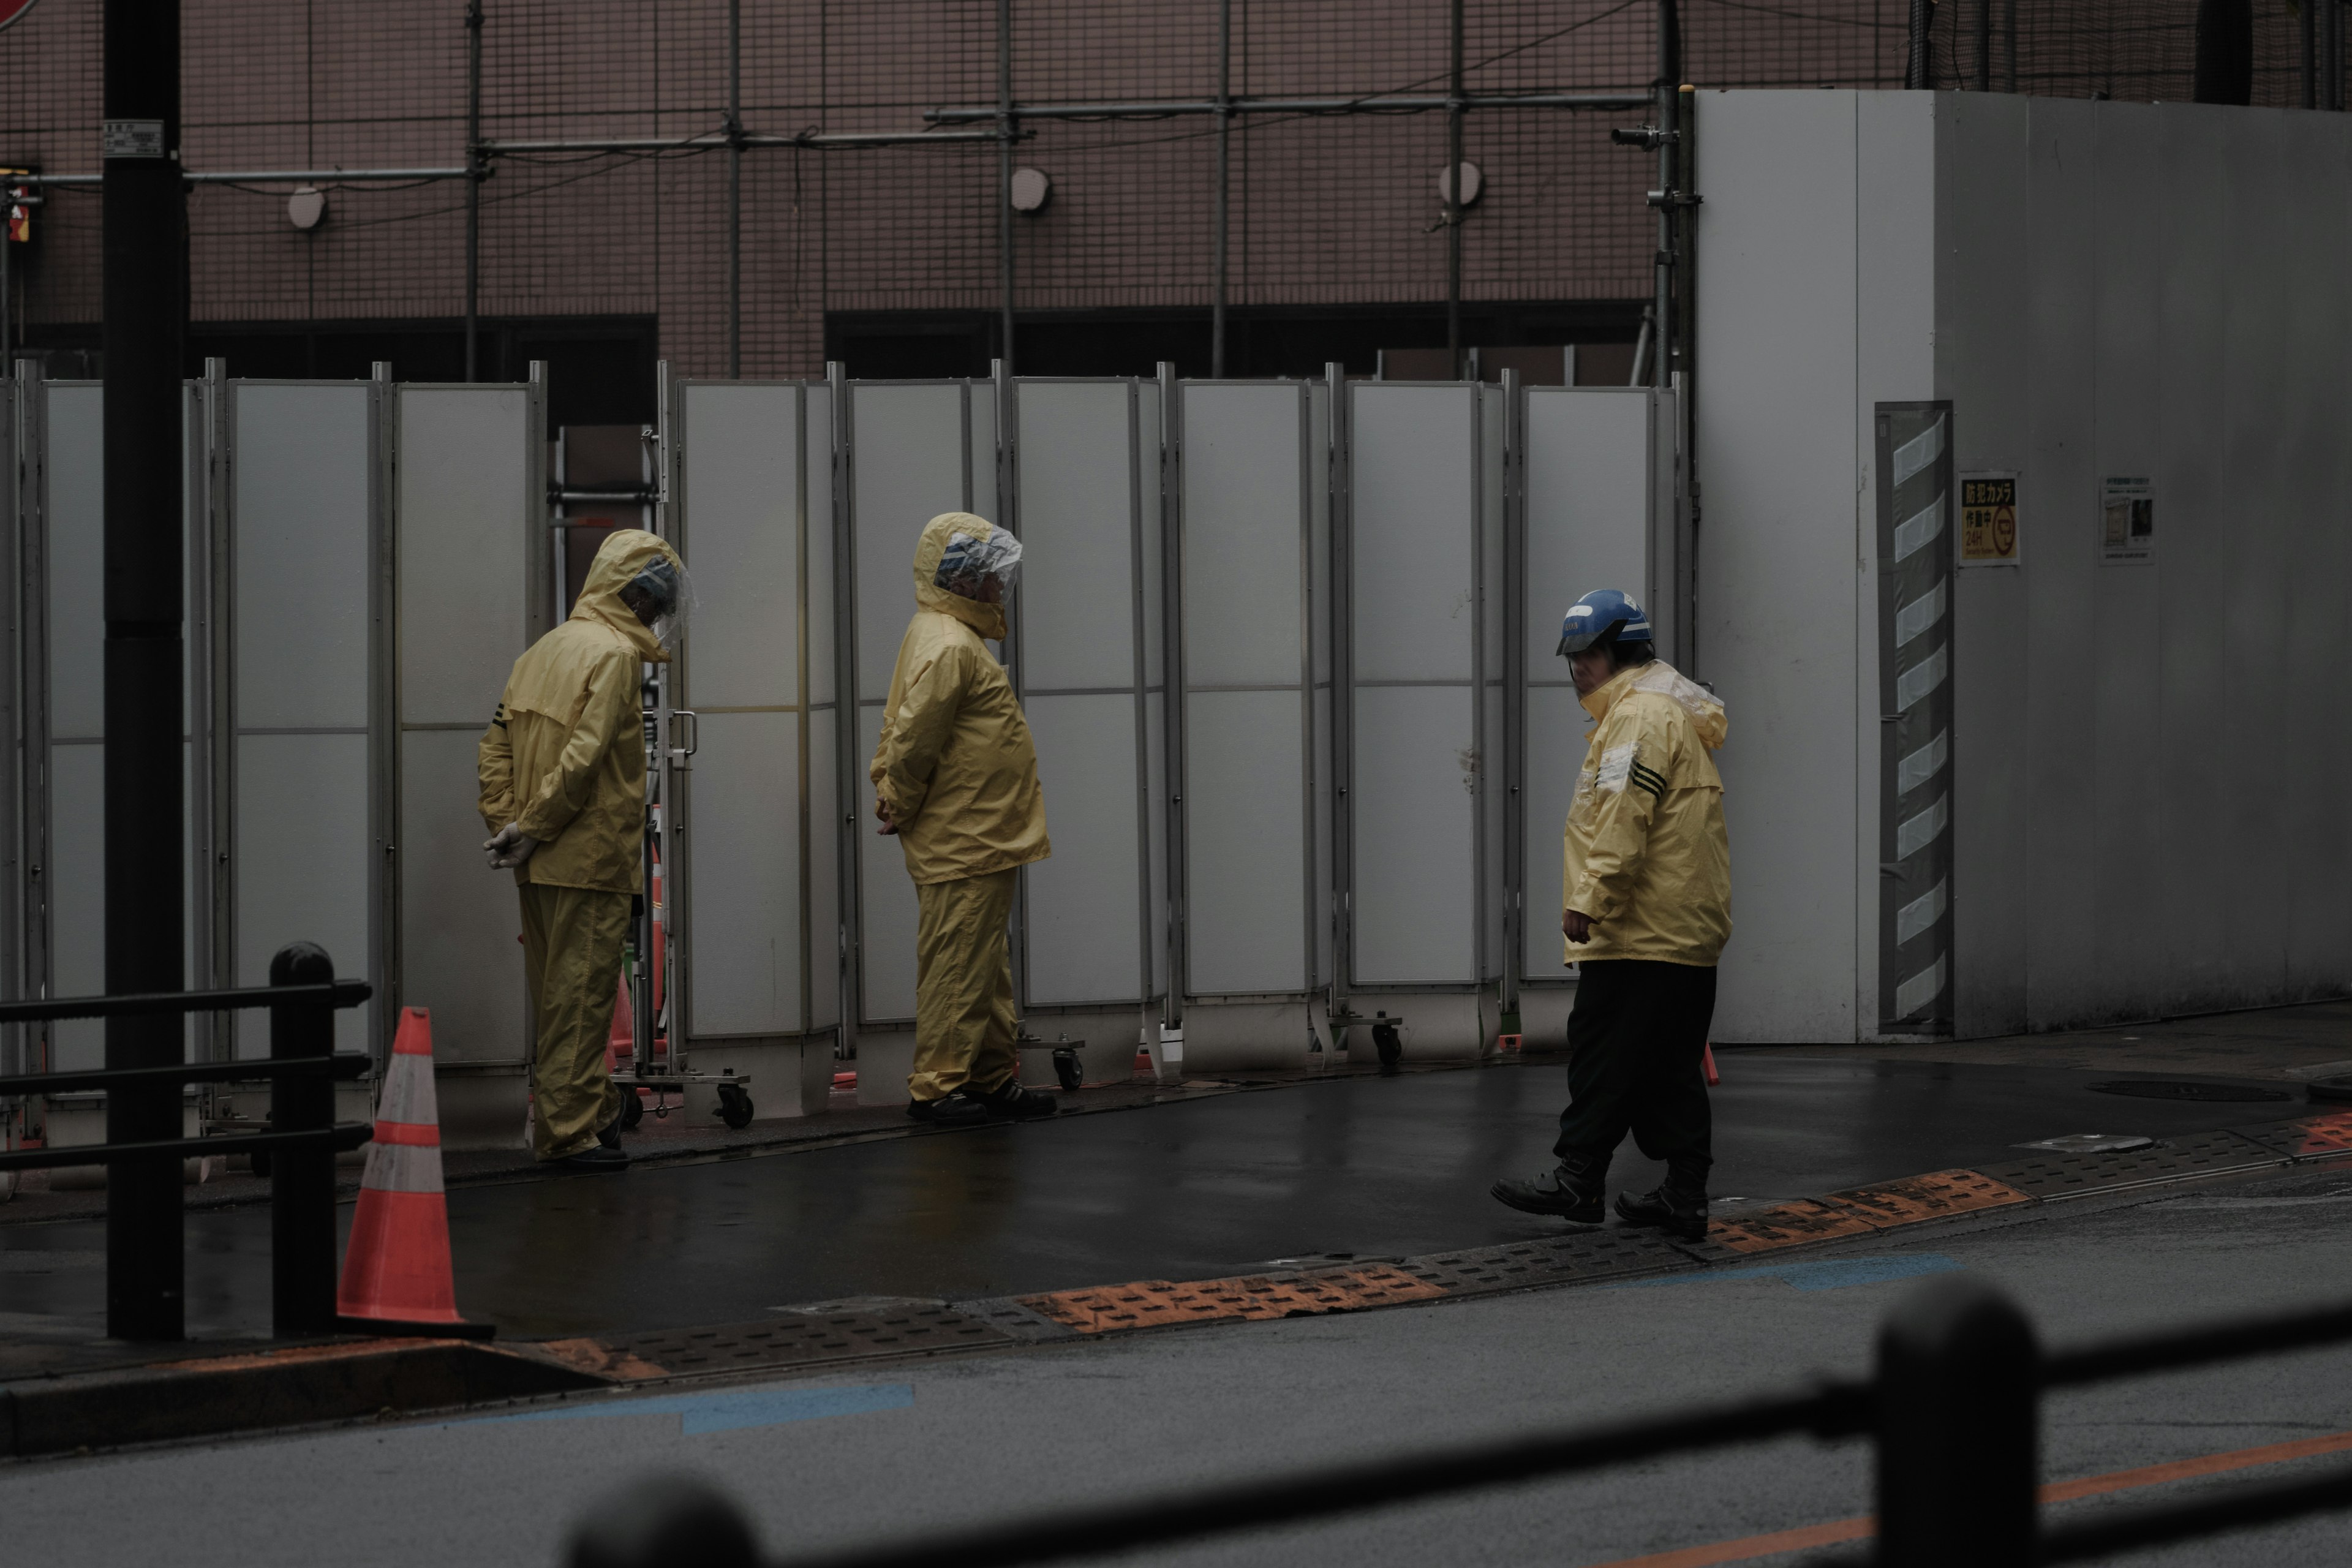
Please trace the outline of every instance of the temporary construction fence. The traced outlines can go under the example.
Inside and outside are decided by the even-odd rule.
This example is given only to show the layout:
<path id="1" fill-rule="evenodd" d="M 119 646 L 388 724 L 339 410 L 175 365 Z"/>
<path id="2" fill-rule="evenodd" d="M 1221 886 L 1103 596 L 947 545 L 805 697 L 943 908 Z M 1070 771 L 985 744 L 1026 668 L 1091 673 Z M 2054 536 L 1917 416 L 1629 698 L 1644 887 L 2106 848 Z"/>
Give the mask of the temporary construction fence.
<path id="1" fill-rule="evenodd" d="M 1331 1020 L 1388 1012 L 1410 1054 L 1475 1055 L 1521 1007 L 1557 1018 L 1567 977 L 1549 931 L 1557 839 L 1580 727 L 1549 630 L 1565 603 L 1601 584 L 1646 595 L 1673 639 L 1680 503 L 1670 393 L 1438 384 L 1026 379 L 869 384 L 663 381 L 656 514 L 695 574 L 700 599 L 676 661 L 649 670 L 646 733 L 667 888 L 670 1011 L 650 1022 L 698 1066 L 755 1075 L 767 1114 L 821 1110 L 838 1047 L 887 1099 L 912 1047 L 914 899 L 894 843 L 869 831 L 863 775 L 911 598 L 911 549 L 931 515 L 968 509 L 1011 527 L 1029 543 L 1006 658 L 1039 745 L 1055 854 L 1024 872 L 1013 933 L 1016 984 L 1032 1034 L 1078 1042 L 1088 1078 L 1124 1077 L 1139 1044 L 1184 1026 L 1191 1068 L 1290 1065 L 1370 1041 Z M 473 750 L 512 662 L 556 613 L 544 386 L 231 381 L 215 375 L 188 387 L 189 984 L 257 984 L 270 952 L 298 932 L 366 959 L 376 1002 L 340 1022 L 341 1045 L 383 1053 L 401 1006 L 431 1006 L 452 1137 L 509 1141 L 520 1123 L 529 1035 L 510 892 L 480 865 Z M 100 387 L 20 376 L 12 385 L 21 708 L 23 856 L 12 865 L 5 979 L 19 995 L 97 989 L 101 976 Z M 89 1066 L 99 1045 L 86 1025 L 19 1043 L 22 1067 Z M 191 1041 L 200 1058 L 259 1054 L 263 1042 L 223 1033 Z"/>

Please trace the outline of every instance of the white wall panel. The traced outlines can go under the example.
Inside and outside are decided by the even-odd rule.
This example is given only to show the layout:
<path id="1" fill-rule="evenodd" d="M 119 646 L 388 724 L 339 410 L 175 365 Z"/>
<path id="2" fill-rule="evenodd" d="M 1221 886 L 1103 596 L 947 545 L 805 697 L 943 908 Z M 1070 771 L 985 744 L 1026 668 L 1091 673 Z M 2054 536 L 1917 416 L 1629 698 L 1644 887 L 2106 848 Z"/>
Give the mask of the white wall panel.
<path id="1" fill-rule="evenodd" d="M 369 384 L 232 384 L 236 840 L 231 861 L 235 879 L 236 984 L 266 984 L 271 954 L 292 940 L 320 942 L 344 976 L 374 973 L 371 915 L 374 880 L 370 755 L 373 542 L 377 504 L 374 429 L 377 389 Z M 338 1047 L 362 1050 L 370 1040 L 366 1010 L 338 1013 Z M 243 1016 L 238 1034 L 242 1054 L 267 1054 L 267 1015 Z"/>
<path id="2" fill-rule="evenodd" d="M 840 864 L 835 826 L 841 817 L 836 764 L 838 751 L 835 639 L 834 474 L 830 457 L 833 436 L 832 388 L 820 384 L 809 386 L 801 410 L 804 435 L 808 576 L 806 649 L 810 672 L 810 721 L 808 730 L 810 810 L 811 986 L 809 1026 L 814 1029 L 835 1028 L 841 1022 L 841 925 Z"/>
<path id="3" fill-rule="evenodd" d="M 1501 826 L 1482 802 L 1489 738 L 1499 767 L 1501 734 L 1483 734 L 1484 684 L 1500 679 L 1500 604 L 1481 598 L 1500 570 L 1500 415 L 1480 420 L 1481 389 L 1469 385 L 1359 383 L 1350 384 L 1351 747 L 1349 872 L 1353 911 L 1350 983 L 1359 985 L 1475 985 L 1500 954 L 1479 951 L 1501 909 L 1495 845 L 1482 830 Z"/>
<path id="4" fill-rule="evenodd" d="M 414 385 L 397 388 L 394 418 L 400 822 L 400 1005 L 431 1010 L 436 1056 L 444 1060 L 512 1060 L 528 1056 L 519 911 L 511 878 L 483 868 L 477 749 L 514 662 L 528 646 L 527 597 L 532 537 L 543 502 L 530 491 L 540 468 L 531 447 L 541 437 L 528 387 Z M 339 968 L 353 963 L 336 952 Z"/>
<path id="5" fill-rule="evenodd" d="M 1181 386 L 1181 435 L 1184 775 L 1182 783 L 1187 917 L 1186 991 L 1195 996 L 1295 994 L 1314 989 L 1321 979 L 1309 923 L 1327 923 L 1321 906 L 1328 882 L 1316 840 L 1327 784 L 1312 752 L 1315 599 L 1328 571 L 1328 543 L 1317 522 L 1318 495 L 1328 493 L 1326 445 L 1318 438 L 1314 389 L 1299 384 L 1190 384 Z"/>
<path id="6" fill-rule="evenodd" d="M 814 818 L 803 754 L 810 686 L 803 679 L 804 652 L 816 629 L 808 605 L 831 599 L 832 582 L 803 575 L 810 533 L 831 533 L 832 517 L 804 498 L 803 464 L 830 466 L 824 438 L 804 455 L 805 389 L 788 384 L 688 384 L 677 390 L 682 458 L 671 517 L 690 571 L 703 586 L 674 702 L 698 714 L 698 752 L 687 776 L 683 888 L 690 1039 L 799 1034 L 809 1028 L 810 972 L 817 963 L 806 929 L 814 915 L 803 845 L 832 855 L 831 822 Z M 835 963 L 834 942 L 825 942 L 823 962 Z"/>
<path id="7" fill-rule="evenodd" d="M 1145 564 L 1142 490 L 1157 487 L 1157 426 L 1145 426 L 1139 387 L 1128 381 L 1015 381 L 1018 500 L 1015 521 L 1025 549 L 1020 586 L 1012 607 L 1024 704 L 1037 746 L 1055 854 L 1024 877 L 1026 962 L 1022 1000 L 1040 1005 L 1139 1002 L 1148 991 L 1143 944 L 1156 938 L 1146 917 L 1146 802 L 1142 794 Z"/>

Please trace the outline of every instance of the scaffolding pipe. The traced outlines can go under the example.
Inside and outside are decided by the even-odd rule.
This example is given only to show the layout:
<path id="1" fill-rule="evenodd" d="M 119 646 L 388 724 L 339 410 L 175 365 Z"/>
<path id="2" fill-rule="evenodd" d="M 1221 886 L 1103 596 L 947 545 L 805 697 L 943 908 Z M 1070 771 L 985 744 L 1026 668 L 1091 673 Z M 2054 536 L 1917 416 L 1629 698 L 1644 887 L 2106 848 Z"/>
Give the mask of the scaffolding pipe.
<path id="1" fill-rule="evenodd" d="M 1658 210 L 1656 255 L 1654 266 L 1654 301 L 1653 384 L 1662 390 L 1672 386 L 1676 342 L 1675 301 L 1676 224 L 1675 202 L 1677 196 L 1678 30 L 1675 0 L 1658 0 L 1656 14 L 1656 68 L 1654 108 L 1658 132 L 1658 190 L 1654 199 Z"/>
<path id="2" fill-rule="evenodd" d="M 1910 0 L 1905 87 L 1908 89 L 1924 89 L 1933 87 L 1932 29 L 1935 0 Z"/>
<path id="3" fill-rule="evenodd" d="M 1005 376 L 1015 374 L 1014 301 L 1013 209 L 1012 204 L 1012 151 L 1015 136 L 1012 78 L 1011 0 L 997 0 L 998 105 L 996 131 L 1000 183 L 999 200 L 1001 353 Z"/>
<path id="4" fill-rule="evenodd" d="M 1612 110 L 1648 107 L 1654 100 L 1650 94 L 1635 92 L 1551 94 L 1379 95 L 1318 98 L 1232 98 L 1226 108 L 1233 114 L 1273 113 L 1306 115 L 1432 111 L 1454 109 L 1577 109 Z M 1220 100 L 1214 98 L 1202 100 L 1015 104 L 1012 111 L 1020 119 L 1068 120 L 1208 116 L 1220 113 Z M 975 123 L 998 119 L 1003 110 L 962 105 L 926 110 L 925 121 L 939 124 Z"/>
<path id="5" fill-rule="evenodd" d="M 1231 53 L 1232 0 L 1220 0 L 1216 183 L 1214 216 L 1214 268 L 1212 331 L 1212 377 L 1218 380 L 1226 376 L 1226 324 L 1230 212 Z"/>
<path id="6" fill-rule="evenodd" d="M 182 171 L 181 179 L 187 184 L 257 184 L 285 183 L 319 185 L 355 182 L 422 181 L 464 178 L 467 171 L 461 167 L 433 167 L 414 169 L 198 172 Z M 11 174 L 4 177 L 7 184 L 72 186 L 100 186 L 103 174 Z"/>
<path id="7" fill-rule="evenodd" d="M 2308 111 L 2317 107 L 2317 86 L 2318 75 L 2316 7 L 2305 0 L 2296 7 L 2299 32 L 2301 80 L 2300 107 Z"/>
<path id="8" fill-rule="evenodd" d="M 1464 366 L 1461 326 L 1463 179 L 1462 174 L 1465 79 L 1464 57 L 1464 0 L 1450 0 L 1450 93 L 1447 104 L 1447 164 L 1444 183 L 1447 239 L 1447 336 L 1451 379 L 1463 380 Z"/>
<path id="9" fill-rule="evenodd" d="M 466 164 L 464 325 L 463 379 L 469 384 L 478 379 L 477 350 L 480 246 L 480 187 L 484 174 L 485 154 L 481 136 L 482 33 L 484 16 L 481 0 L 468 0 L 464 22 L 467 29 L 467 112 Z"/>

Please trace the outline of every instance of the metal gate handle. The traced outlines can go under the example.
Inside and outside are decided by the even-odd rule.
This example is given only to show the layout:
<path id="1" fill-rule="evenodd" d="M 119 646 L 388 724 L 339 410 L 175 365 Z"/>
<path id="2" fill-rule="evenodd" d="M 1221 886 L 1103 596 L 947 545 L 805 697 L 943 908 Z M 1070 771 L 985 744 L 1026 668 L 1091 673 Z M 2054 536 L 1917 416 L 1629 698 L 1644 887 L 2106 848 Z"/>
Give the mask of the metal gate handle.
<path id="1" fill-rule="evenodd" d="M 671 716 L 673 722 L 673 753 L 675 757 L 690 758 L 698 751 L 698 715 L 692 710 L 674 710 Z M 691 721 L 686 727 L 687 742 L 681 745 L 677 742 L 676 721 L 681 720 Z"/>

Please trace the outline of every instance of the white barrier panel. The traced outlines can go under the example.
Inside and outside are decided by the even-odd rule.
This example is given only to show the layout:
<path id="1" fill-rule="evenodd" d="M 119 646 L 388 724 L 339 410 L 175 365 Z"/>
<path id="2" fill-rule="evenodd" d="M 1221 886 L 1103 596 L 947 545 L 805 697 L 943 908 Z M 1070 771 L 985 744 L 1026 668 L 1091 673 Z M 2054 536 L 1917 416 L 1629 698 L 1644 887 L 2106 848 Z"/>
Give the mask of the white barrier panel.
<path id="1" fill-rule="evenodd" d="M 1178 974 L 1187 997 L 1293 997 L 1319 991 L 1329 978 L 1328 784 L 1328 405 L 1325 387 L 1305 383 L 1190 383 L 1181 385 L 1177 436 L 1181 482 L 1183 919 Z"/>
<path id="2" fill-rule="evenodd" d="M 96 382 L 30 383 L 23 426 L 40 452 L 26 518 L 27 571 L 18 601 L 41 617 L 27 634 L 40 647 L 37 663 L 27 670 L 26 737 L 38 752 L 39 771 L 26 779 L 27 981 L 53 996 L 104 993 L 103 393 Z M 68 1020 L 50 1025 L 52 1070 L 96 1068 L 103 1064 L 104 1025 L 95 1020 Z M 185 931 L 192 959 L 197 936 L 198 878 L 188 879 Z M 189 400 L 185 439 L 201 441 L 203 426 Z M 199 495 L 184 496 L 186 515 L 202 515 Z M 202 474 L 201 448 L 183 471 Z M 187 842 L 196 847 L 192 806 Z M 184 773 L 184 804 L 192 800 Z"/>
<path id="3" fill-rule="evenodd" d="M 1673 395 L 1643 389 L 1543 387 L 1525 390 L 1523 488 L 1525 558 L 1517 590 L 1525 594 L 1523 806 L 1525 835 L 1522 983 L 1563 983 L 1570 978 L 1559 930 L 1561 832 L 1584 757 L 1588 718 L 1580 708 L 1566 662 L 1556 651 L 1566 608 L 1588 592 L 1612 587 L 1637 596 L 1652 618 L 1661 657 L 1675 647 L 1674 565 Z"/>
<path id="4" fill-rule="evenodd" d="M 916 899 L 897 840 L 873 833 L 866 769 L 878 740 L 882 710 L 900 641 L 914 609 L 911 562 L 922 527 L 935 515 L 960 509 L 995 520 L 996 432 L 992 386 L 987 383 L 847 383 L 835 438 L 845 446 L 854 600 L 856 748 L 841 773 L 855 783 L 854 803 L 843 802 L 845 826 L 859 844 L 857 906 L 860 918 L 860 1023 L 910 1024 L 915 1011 Z"/>
<path id="5" fill-rule="evenodd" d="M 677 387 L 670 430 L 679 448 L 667 511 L 672 538 L 698 584 L 699 603 L 673 675 L 672 707 L 695 712 L 694 759 L 675 775 L 679 850 L 673 905 L 679 913 L 680 985 L 688 1045 L 771 1041 L 831 1028 L 839 1021 L 832 482 L 830 389 L 793 383 L 681 383 Z"/>
<path id="6" fill-rule="evenodd" d="M 22 820 L 23 789 L 27 773 L 24 713 L 20 702 L 26 638 L 21 579 L 27 481 L 37 466 L 20 455 L 28 442 L 22 403 L 38 395 L 28 384 L 21 390 L 11 367 L 0 360 L 0 607 L 5 607 L 7 635 L 0 639 L 0 735 L 7 736 L 11 753 L 0 777 L 0 999 L 16 1000 L 24 995 L 26 953 L 23 937 L 27 903 L 23 835 L 16 829 Z M 26 1031 L 14 1026 L 0 1028 L 0 1073 L 14 1075 L 26 1069 L 21 1047 Z M 6 1138 L 5 1118 L 0 1116 L 0 1142 Z"/>
<path id="7" fill-rule="evenodd" d="M 1496 980 L 1500 965 L 1502 643 L 1501 392 L 1459 384 L 1357 383 L 1349 385 L 1350 735 L 1349 879 L 1352 908 L 1349 985 L 1459 991 Z"/>
<path id="8" fill-rule="evenodd" d="M 1013 631 L 1024 708 L 1039 752 L 1054 855 L 1024 873 L 1023 897 L 1024 1003 L 1035 1006 L 1144 1002 L 1159 992 L 1160 922 L 1153 917 L 1166 887 L 1151 858 L 1155 810 L 1149 784 L 1161 740 L 1157 703 L 1149 700 L 1160 666 L 1160 387 L 1133 381 L 1014 381 L 1015 525 L 1025 547 Z"/>
<path id="9" fill-rule="evenodd" d="M 272 954 L 293 941 L 320 942 L 343 974 L 381 982 L 376 899 L 380 886 L 378 747 L 372 743 L 378 671 L 373 644 L 385 511 L 379 437 L 380 384 L 241 382 L 230 383 L 235 826 L 229 862 L 235 881 L 235 984 L 264 985 Z M 372 1042 L 371 1008 L 338 1012 L 338 1049 L 364 1050 Z M 255 1009 L 240 1016 L 240 1054 L 268 1054 L 268 1014 Z"/>
<path id="10" fill-rule="evenodd" d="M 543 417 L 537 386 L 408 384 L 394 389 L 399 870 L 397 942 L 391 983 L 395 1005 L 431 1010 L 436 1058 L 445 1061 L 514 1061 L 530 1057 L 518 910 L 510 876 L 487 870 L 479 846 L 486 834 L 478 811 L 478 747 L 513 663 L 530 642 L 532 584 L 540 580 Z M 327 711 L 351 712 L 357 673 L 346 667 Z M 331 948 L 341 970 L 357 973 L 360 955 Z M 349 568 L 347 550 L 336 555 L 336 571 Z"/>

